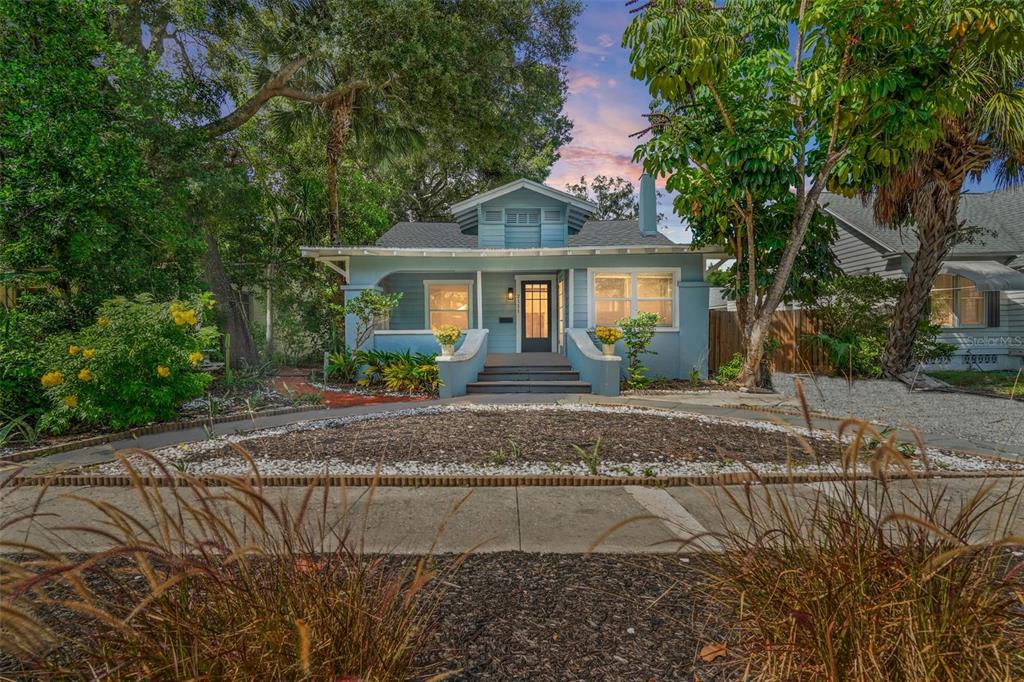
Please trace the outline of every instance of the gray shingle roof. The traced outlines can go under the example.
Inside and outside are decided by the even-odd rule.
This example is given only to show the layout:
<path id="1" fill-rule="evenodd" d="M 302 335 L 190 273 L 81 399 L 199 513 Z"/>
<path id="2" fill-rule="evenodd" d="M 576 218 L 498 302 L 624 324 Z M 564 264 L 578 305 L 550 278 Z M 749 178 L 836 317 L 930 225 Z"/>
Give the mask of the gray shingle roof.
<path id="1" fill-rule="evenodd" d="M 986 230 L 977 236 L 972 243 L 961 244 L 953 248 L 952 254 L 961 256 L 1006 253 L 1024 254 L 1024 193 L 1023 189 L 1010 189 L 994 192 L 965 194 L 961 201 L 960 218 L 970 225 Z M 911 230 L 896 230 L 882 226 L 874 220 L 872 206 L 858 198 L 847 198 L 836 194 L 824 193 L 820 203 L 837 218 L 859 230 L 891 251 L 900 252 L 914 252 L 917 248 L 917 241 Z M 1024 266 L 1024 255 L 1020 255 L 1013 261 L 1014 268 Z"/>
<path id="2" fill-rule="evenodd" d="M 399 222 L 377 240 L 376 246 L 399 248 L 477 248 L 477 235 L 463 234 L 457 223 Z"/>
<path id="3" fill-rule="evenodd" d="M 458 223 L 439 223 L 399 222 L 377 240 L 376 246 L 396 248 L 478 248 L 477 235 L 461 233 Z M 672 241 L 662 234 L 647 236 L 641 234 L 637 220 L 615 220 L 595 221 L 586 221 L 578 233 L 569 235 L 568 247 L 598 247 L 654 245 L 673 245 Z"/>
<path id="4" fill-rule="evenodd" d="M 643 235 L 640 231 L 639 222 L 635 220 L 592 220 L 585 223 L 577 234 L 569 234 L 568 243 L 570 247 L 575 246 L 588 247 L 609 246 L 670 245 L 674 243 L 667 237 L 660 233 L 653 235 Z"/>

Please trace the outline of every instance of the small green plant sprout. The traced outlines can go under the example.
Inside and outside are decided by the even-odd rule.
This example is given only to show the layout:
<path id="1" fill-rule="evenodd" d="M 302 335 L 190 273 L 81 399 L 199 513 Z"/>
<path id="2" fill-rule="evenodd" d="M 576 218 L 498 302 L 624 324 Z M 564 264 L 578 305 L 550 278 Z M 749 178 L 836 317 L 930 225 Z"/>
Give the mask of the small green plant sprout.
<path id="1" fill-rule="evenodd" d="M 595 335 L 602 344 L 609 345 L 613 345 L 622 338 L 623 333 L 618 327 L 612 326 L 602 326 L 595 329 Z"/>
<path id="2" fill-rule="evenodd" d="M 558 462 L 548 462 L 547 467 L 550 473 L 554 475 L 557 475 L 562 473 L 564 469 L 563 465 Z"/>
<path id="3" fill-rule="evenodd" d="M 507 461 L 507 456 L 503 449 L 499 448 L 498 450 L 491 451 L 487 458 L 488 463 L 494 466 L 503 466 Z"/>
<path id="4" fill-rule="evenodd" d="M 689 377 L 689 381 L 692 387 L 696 388 L 700 386 L 701 381 L 700 376 L 700 369 L 694 365 L 691 370 Z"/>
<path id="5" fill-rule="evenodd" d="M 629 387 L 635 389 L 644 389 L 650 384 L 650 379 L 647 375 L 647 369 L 642 363 L 640 357 L 645 354 L 656 354 L 656 351 L 649 350 L 660 316 L 653 312 L 640 312 L 634 317 L 621 319 L 618 324 L 622 331 L 625 344 L 627 349 L 628 365 L 626 382 Z"/>
<path id="6" fill-rule="evenodd" d="M 624 465 L 617 468 L 621 473 L 628 477 L 633 477 L 635 472 L 628 466 Z"/>
<path id="7" fill-rule="evenodd" d="M 656 468 L 652 466 L 648 466 L 643 469 L 642 474 L 645 477 L 650 478 L 657 477 L 658 473 Z"/>
<path id="8" fill-rule="evenodd" d="M 453 325 L 448 324 L 439 326 L 434 332 L 434 336 L 441 347 L 443 355 L 451 355 L 454 351 L 454 346 L 462 336 L 463 332 L 457 327 Z"/>
<path id="9" fill-rule="evenodd" d="M 595 476 L 599 475 L 599 468 L 601 463 L 600 454 L 600 449 L 601 440 L 599 437 L 590 452 L 575 444 L 571 445 L 580 456 L 582 462 L 587 468 L 590 474 Z"/>
<path id="10" fill-rule="evenodd" d="M 341 309 L 342 315 L 352 315 L 357 319 L 355 348 L 359 349 L 369 340 L 375 328 L 383 324 L 398 305 L 403 295 L 401 292 L 385 293 L 370 289 L 365 289 L 358 296 L 347 302 Z"/>
<path id="11" fill-rule="evenodd" d="M 182 460 L 172 460 L 170 463 L 173 468 L 180 474 L 184 475 L 189 473 L 189 462 Z"/>

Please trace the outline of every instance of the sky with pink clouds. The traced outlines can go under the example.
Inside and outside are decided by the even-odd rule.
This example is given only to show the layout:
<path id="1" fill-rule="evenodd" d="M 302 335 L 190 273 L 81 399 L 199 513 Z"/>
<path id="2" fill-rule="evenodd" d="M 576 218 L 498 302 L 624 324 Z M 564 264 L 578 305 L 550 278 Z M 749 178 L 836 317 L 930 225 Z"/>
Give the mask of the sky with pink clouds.
<path id="1" fill-rule="evenodd" d="M 637 140 L 628 136 L 646 126 L 642 114 L 647 113 L 650 99 L 644 83 L 631 79 L 627 49 L 620 47 L 622 35 L 631 18 L 624 0 L 589 0 L 586 4 L 577 27 L 577 52 L 568 68 L 569 95 L 565 107 L 565 113 L 574 123 L 572 142 L 560 150 L 561 157 L 552 169 L 546 184 L 559 189 L 583 176 L 589 179 L 600 174 L 623 177 L 636 183 L 642 170 L 631 159 Z M 689 237 L 681 219 L 672 212 L 670 197 L 662 193 L 658 211 L 666 216 L 660 227 L 675 241 L 688 241 Z"/>
<path id="2" fill-rule="evenodd" d="M 585 175 L 588 179 L 600 174 L 625 177 L 636 184 L 642 169 L 630 159 L 637 141 L 628 135 L 646 127 L 642 114 L 647 112 L 650 98 L 645 85 L 631 78 L 627 50 L 621 47 L 621 37 L 631 17 L 624 0 L 587 0 L 577 27 L 577 52 L 568 67 L 569 94 L 564 111 L 574 123 L 572 142 L 560 150 L 561 157 L 552 168 L 546 184 L 559 189 Z M 676 242 L 689 242 L 690 236 L 683 220 L 672 212 L 671 197 L 662 191 L 658 211 L 665 216 L 660 227 Z M 992 173 L 988 173 L 981 181 L 967 183 L 970 191 L 991 191 L 995 185 Z"/>

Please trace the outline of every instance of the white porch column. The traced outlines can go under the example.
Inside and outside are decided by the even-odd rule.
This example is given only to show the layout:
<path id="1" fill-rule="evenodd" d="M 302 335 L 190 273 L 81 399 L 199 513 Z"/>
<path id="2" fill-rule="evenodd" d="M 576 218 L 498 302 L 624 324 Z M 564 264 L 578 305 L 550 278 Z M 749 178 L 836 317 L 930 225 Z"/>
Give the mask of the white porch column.
<path id="1" fill-rule="evenodd" d="M 482 292 L 482 272 L 478 270 L 476 273 L 476 300 L 477 322 L 477 329 L 483 329 L 483 314 L 482 303 L 483 299 Z"/>

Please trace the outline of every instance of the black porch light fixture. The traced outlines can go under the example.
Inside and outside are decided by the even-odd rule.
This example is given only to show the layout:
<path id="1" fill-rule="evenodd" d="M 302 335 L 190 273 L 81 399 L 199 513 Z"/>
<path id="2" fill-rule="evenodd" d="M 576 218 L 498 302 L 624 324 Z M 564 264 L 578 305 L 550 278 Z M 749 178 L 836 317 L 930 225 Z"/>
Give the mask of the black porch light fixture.
<path id="1" fill-rule="evenodd" d="M 514 300 L 514 291 L 513 287 L 508 287 L 506 294 L 506 300 L 510 301 Z"/>

